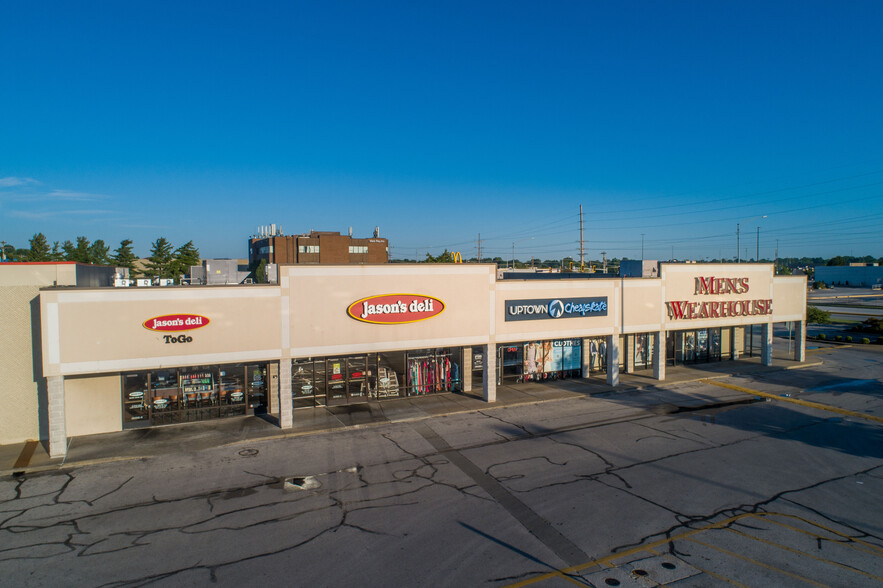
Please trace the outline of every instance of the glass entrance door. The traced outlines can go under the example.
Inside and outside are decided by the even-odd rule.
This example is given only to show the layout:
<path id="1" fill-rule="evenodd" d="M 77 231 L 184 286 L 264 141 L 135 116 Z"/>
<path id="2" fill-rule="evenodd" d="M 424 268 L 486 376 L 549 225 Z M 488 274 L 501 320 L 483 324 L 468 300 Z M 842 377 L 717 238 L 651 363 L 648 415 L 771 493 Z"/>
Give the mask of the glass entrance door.
<path id="1" fill-rule="evenodd" d="M 255 414 L 262 414 L 267 412 L 268 392 L 267 364 L 252 364 L 246 366 L 246 390 L 248 402 L 248 407 L 252 409 Z"/>
<path id="2" fill-rule="evenodd" d="M 330 406 L 348 403 L 346 373 L 346 358 L 330 358 L 326 360 L 326 403 Z"/>

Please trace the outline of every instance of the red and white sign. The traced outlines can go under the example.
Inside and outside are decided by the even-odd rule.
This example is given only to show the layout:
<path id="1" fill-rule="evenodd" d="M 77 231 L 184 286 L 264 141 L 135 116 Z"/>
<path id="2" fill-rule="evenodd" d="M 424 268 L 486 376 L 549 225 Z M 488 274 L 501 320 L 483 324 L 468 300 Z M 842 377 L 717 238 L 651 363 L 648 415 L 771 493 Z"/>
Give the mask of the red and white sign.
<path id="1" fill-rule="evenodd" d="M 351 304 L 346 311 L 349 316 L 359 321 L 378 324 L 400 324 L 421 321 L 437 316 L 444 310 L 445 306 L 442 301 L 434 297 L 418 294 L 383 294 L 361 299 Z"/>
<path id="2" fill-rule="evenodd" d="M 166 332 L 173 331 L 184 331 L 198 329 L 207 325 L 211 322 L 207 317 L 199 315 L 183 314 L 175 314 L 171 315 L 163 315 L 149 319 L 143 323 L 144 328 L 154 331 L 162 331 Z"/>

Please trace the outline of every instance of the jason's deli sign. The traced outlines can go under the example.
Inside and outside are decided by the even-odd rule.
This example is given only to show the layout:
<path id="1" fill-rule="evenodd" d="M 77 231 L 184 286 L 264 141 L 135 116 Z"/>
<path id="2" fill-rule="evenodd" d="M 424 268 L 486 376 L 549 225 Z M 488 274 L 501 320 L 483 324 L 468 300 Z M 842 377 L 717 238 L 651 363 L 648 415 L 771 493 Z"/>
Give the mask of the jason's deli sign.
<path id="1" fill-rule="evenodd" d="M 384 294 L 364 298 L 350 304 L 346 313 L 352 318 L 362 322 L 389 325 L 416 322 L 434 317 L 442 313 L 445 307 L 444 303 L 437 298 L 420 294 Z"/>
<path id="2" fill-rule="evenodd" d="M 575 318 L 607 315 L 607 297 L 595 297 L 591 298 L 539 299 L 521 300 L 508 300 L 505 304 L 505 320 L 509 321 Z"/>

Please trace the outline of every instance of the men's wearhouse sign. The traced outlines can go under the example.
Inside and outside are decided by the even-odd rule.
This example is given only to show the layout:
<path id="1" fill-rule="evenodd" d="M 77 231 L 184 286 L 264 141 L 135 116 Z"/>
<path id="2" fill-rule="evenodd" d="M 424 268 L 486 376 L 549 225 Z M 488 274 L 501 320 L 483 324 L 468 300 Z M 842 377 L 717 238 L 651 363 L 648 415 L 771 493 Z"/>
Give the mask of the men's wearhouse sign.
<path id="1" fill-rule="evenodd" d="M 594 297 L 592 298 L 539 299 L 519 300 L 507 300 L 505 304 L 505 320 L 510 321 L 570 318 L 576 318 L 607 315 L 607 297 Z"/>

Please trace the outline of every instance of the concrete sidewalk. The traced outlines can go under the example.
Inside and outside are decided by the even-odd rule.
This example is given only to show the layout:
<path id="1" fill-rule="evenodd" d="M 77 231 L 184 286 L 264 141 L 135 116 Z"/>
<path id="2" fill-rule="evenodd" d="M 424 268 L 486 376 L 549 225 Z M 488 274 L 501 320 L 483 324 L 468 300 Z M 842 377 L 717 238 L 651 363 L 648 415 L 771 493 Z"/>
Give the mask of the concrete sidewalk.
<path id="1" fill-rule="evenodd" d="M 664 383 L 653 379 L 651 370 L 620 375 L 620 384 L 614 388 L 608 385 L 603 374 L 589 378 L 497 386 L 497 402 L 485 403 L 479 390 L 468 393 L 449 393 L 396 399 L 355 405 L 301 409 L 295 411 L 292 429 L 279 429 L 271 416 L 254 416 L 131 430 L 70 438 L 66 458 L 50 459 L 43 443 L 34 441 L 0 446 L 0 476 L 19 475 L 24 473 L 85 466 L 90 464 L 171 454 L 184 448 L 189 451 L 259 440 L 292 437 L 425 419 L 439 416 L 585 397 L 613 395 L 629 392 L 648 395 L 641 404 L 672 406 L 672 394 L 665 394 L 665 388 L 676 384 L 704 379 L 767 373 L 787 369 L 804 368 L 822 364 L 819 358 L 809 355 L 803 364 L 774 356 L 773 366 L 762 366 L 758 357 L 689 366 L 667 367 Z M 715 399 L 698 398 L 687 403 L 692 407 L 715 403 Z"/>

